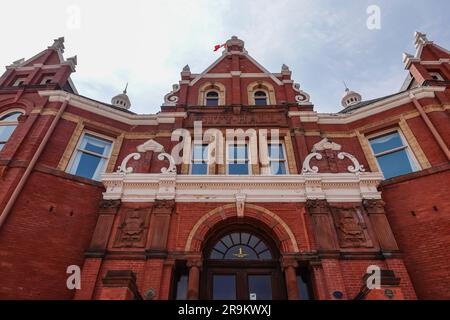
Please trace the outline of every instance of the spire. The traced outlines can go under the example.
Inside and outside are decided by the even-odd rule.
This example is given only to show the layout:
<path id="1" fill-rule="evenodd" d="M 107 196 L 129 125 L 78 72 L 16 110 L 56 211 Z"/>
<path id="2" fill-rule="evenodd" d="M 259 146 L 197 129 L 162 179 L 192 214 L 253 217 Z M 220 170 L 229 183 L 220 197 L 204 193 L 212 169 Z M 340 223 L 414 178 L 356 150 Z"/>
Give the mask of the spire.
<path id="1" fill-rule="evenodd" d="M 65 49 L 64 45 L 64 41 L 65 41 L 64 37 L 60 37 L 56 39 L 54 39 L 54 43 L 50 46 L 47 48 L 52 49 L 54 49 L 61 52 L 61 54 L 64 53 L 64 49 Z"/>
<path id="2" fill-rule="evenodd" d="M 111 104 L 116 107 L 127 110 L 131 107 L 131 103 L 129 98 L 127 95 L 128 82 L 127 81 L 125 88 L 122 93 L 115 96 L 111 99 Z"/>

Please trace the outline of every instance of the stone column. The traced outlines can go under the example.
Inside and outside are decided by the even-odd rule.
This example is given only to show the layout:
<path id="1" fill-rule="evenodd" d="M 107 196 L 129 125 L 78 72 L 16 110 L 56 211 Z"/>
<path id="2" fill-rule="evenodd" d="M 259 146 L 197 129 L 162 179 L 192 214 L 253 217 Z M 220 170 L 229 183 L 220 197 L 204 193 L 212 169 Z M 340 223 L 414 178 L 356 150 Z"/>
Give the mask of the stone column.
<path id="1" fill-rule="evenodd" d="M 385 253 L 399 252 L 399 249 L 385 213 L 385 205 L 384 201 L 380 200 L 367 200 L 367 199 L 363 201 L 363 205 L 369 217 L 372 226 L 379 242 L 381 250 Z"/>
<path id="2" fill-rule="evenodd" d="M 195 260 L 188 260 L 187 265 L 189 269 L 188 290 L 187 295 L 187 299 L 190 300 L 198 300 L 199 298 L 200 277 L 200 273 L 202 265 L 202 264 L 201 260 L 197 259 L 193 259 Z"/>
<path id="3" fill-rule="evenodd" d="M 286 285 L 288 300 L 298 300 L 300 299 L 298 289 L 297 278 L 296 269 L 298 265 L 297 261 L 293 259 L 283 259 L 282 265 L 284 270 L 285 276 Z"/>
<path id="4" fill-rule="evenodd" d="M 309 200 L 306 202 L 306 206 L 308 213 L 312 216 L 312 221 L 317 248 L 318 251 L 322 253 L 337 252 L 339 249 L 338 241 L 335 227 L 334 227 L 329 206 L 326 200 Z"/>

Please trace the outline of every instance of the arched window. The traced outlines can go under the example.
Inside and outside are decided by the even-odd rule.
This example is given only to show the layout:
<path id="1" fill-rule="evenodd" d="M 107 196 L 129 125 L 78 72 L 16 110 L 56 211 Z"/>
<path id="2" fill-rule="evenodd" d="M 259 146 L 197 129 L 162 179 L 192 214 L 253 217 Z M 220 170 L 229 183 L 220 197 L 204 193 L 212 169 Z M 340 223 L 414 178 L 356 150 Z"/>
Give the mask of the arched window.
<path id="1" fill-rule="evenodd" d="M 268 105 L 267 104 L 267 96 L 266 92 L 262 91 L 256 91 L 254 94 L 255 105 L 260 106 Z"/>
<path id="2" fill-rule="evenodd" d="M 23 113 L 18 111 L 14 111 L 6 114 L 2 116 L 0 116 L 0 150 L 2 150 L 4 146 L 8 141 L 16 128 L 18 124 L 18 119 Z"/>
<path id="3" fill-rule="evenodd" d="M 208 106 L 218 106 L 219 104 L 219 93 L 216 91 L 208 91 L 206 95 L 206 101 L 205 105 Z"/>
<path id="4" fill-rule="evenodd" d="M 244 232 L 235 232 L 222 237 L 214 246 L 210 254 L 209 259 L 216 260 L 272 260 L 272 254 L 265 242 L 258 237 L 252 234 Z"/>

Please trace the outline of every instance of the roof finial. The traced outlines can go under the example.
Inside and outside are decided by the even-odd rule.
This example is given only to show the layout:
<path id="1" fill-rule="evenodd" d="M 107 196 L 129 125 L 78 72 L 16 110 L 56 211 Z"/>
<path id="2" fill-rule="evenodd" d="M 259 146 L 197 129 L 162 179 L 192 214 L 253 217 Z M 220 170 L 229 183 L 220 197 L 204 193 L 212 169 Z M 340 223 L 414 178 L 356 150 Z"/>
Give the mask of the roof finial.
<path id="1" fill-rule="evenodd" d="M 349 90 L 349 88 L 347 86 L 345 81 L 343 79 L 344 88 L 345 86 L 345 91 L 348 92 Z"/>
<path id="2" fill-rule="evenodd" d="M 128 83 L 127 81 L 126 86 L 123 92 L 125 94 L 127 94 L 127 91 Z"/>

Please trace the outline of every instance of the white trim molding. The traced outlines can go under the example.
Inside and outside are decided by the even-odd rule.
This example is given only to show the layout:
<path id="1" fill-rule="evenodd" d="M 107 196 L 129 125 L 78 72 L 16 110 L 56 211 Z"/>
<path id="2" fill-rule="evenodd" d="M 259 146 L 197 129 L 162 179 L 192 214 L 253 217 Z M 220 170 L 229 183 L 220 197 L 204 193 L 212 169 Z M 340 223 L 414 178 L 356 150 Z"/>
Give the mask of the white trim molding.
<path id="1" fill-rule="evenodd" d="M 157 114 L 150 114 L 140 115 L 127 113 L 113 108 L 109 105 L 63 91 L 57 90 L 51 90 L 47 91 L 39 91 L 39 95 L 43 97 L 49 97 L 49 102 L 63 102 L 70 97 L 70 105 L 117 121 L 131 125 L 156 125 L 164 123 L 170 124 L 171 123 L 175 123 L 175 119 L 179 117 L 186 118 L 187 116 L 187 112 L 161 112 Z"/>
<path id="2" fill-rule="evenodd" d="M 223 202 L 227 203 L 260 202 L 304 202 L 310 199 L 325 199 L 331 202 L 359 202 L 364 199 L 381 199 L 381 194 L 377 189 L 380 182 L 384 179 L 381 173 L 369 173 L 363 172 L 359 174 L 349 173 L 332 174 L 328 173 L 301 175 L 269 176 L 244 176 L 212 175 L 200 176 L 171 174 L 109 173 L 102 175 L 102 181 L 107 191 L 102 194 L 105 200 L 115 200 L 120 199 L 124 202 L 152 202 L 159 199 L 171 199 L 177 202 Z"/>

